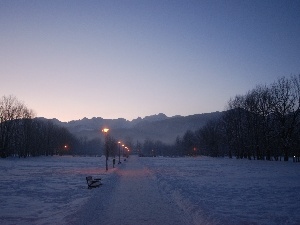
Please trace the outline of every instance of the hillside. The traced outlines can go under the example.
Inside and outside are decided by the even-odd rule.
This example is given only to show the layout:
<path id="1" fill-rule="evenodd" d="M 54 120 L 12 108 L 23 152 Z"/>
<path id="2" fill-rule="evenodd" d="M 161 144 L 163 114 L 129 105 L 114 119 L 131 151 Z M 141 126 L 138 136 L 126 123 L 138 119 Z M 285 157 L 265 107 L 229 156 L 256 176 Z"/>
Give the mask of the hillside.
<path id="1" fill-rule="evenodd" d="M 104 126 L 110 128 L 110 133 L 116 140 L 130 140 L 134 142 L 138 141 L 142 142 L 146 139 L 159 140 L 165 143 L 173 143 L 178 135 L 181 136 L 188 130 L 197 130 L 206 124 L 210 120 L 219 118 L 222 114 L 222 112 L 214 112 L 212 113 L 198 114 L 187 116 L 180 116 L 168 117 L 161 113 L 157 115 L 148 116 L 144 118 L 139 118 L 129 121 L 122 118 L 116 119 L 104 119 L 100 117 L 95 117 L 91 119 L 85 118 L 68 122 L 61 122 L 55 119 L 54 120 L 55 123 L 66 128 L 77 137 L 83 137 L 88 139 L 92 139 L 100 137 L 102 138 L 101 130 Z"/>

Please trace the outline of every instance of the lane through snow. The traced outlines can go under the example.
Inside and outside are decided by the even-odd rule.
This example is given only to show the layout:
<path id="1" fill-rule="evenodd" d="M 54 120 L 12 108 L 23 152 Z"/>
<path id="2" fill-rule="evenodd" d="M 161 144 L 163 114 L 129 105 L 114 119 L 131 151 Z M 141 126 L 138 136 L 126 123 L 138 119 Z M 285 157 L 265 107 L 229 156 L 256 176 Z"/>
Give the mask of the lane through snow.
<path id="1" fill-rule="evenodd" d="M 136 224 L 151 225 L 155 224 L 172 225 L 192 224 L 190 218 L 169 198 L 159 189 L 157 181 L 148 169 L 140 162 L 138 157 L 133 156 L 127 161 L 122 163 L 122 164 L 109 179 L 102 187 L 91 190 L 95 192 L 88 204 L 81 210 L 77 216 L 77 224 L 115 224 L 132 225 Z"/>

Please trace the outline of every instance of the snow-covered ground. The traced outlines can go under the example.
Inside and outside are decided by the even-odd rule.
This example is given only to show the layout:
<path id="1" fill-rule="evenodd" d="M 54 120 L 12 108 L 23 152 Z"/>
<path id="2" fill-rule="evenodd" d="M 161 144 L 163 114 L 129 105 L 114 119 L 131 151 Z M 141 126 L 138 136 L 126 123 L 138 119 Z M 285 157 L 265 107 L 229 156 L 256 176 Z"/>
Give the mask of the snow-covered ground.
<path id="1" fill-rule="evenodd" d="M 102 206 L 111 204 L 109 209 L 114 210 L 112 203 L 117 201 L 123 188 L 117 188 L 121 185 L 127 189 L 129 184 L 124 183 L 124 176 L 132 176 L 133 173 L 125 171 L 139 170 L 138 176 L 133 177 L 136 183 L 139 176 L 148 179 L 141 179 L 141 183 L 149 184 L 149 178 L 155 185 L 157 194 L 165 196 L 169 204 L 177 207 L 184 217 L 193 224 L 300 224 L 300 163 L 255 161 L 202 157 L 186 158 L 140 158 L 130 157 L 128 161 L 116 166 L 113 170 L 109 161 L 110 168 L 108 172 L 105 171 L 105 157 L 41 157 L 21 159 L 17 158 L 0 159 L 0 224 L 80 224 L 90 217 L 96 217 L 100 225 L 102 217 L 108 225 L 109 211 L 101 212 Z M 91 190 L 87 189 L 85 178 L 88 175 L 102 178 L 103 186 Z M 130 199 L 125 197 L 121 199 L 125 206 L 133 200 L 132 195 Z M 126 210 L 118 210 L 120 218 L 127 218 Z M 139 166 L 129 167 L 130 163 L 138 162 Z M 140 184 L 139 190 L 149 188 Z M 141 195 L 139 201 L 148 200 Z M 95 205 L 101 211 L 95 211 Z M 121 203 L 116 207 L 122 207 Z M 158 207 L 155 203 L 152 207 Z M 103 218 L 101 213 L 106 214 Z"/>
<path id="2" fill-rule="evenodd" d="M 156 177 L 160 187 L 176 201 L 177 205 L 181 208 L 188 214 L 192 216 L 195 224 L 300 224 L 300 163 L 284 162 L 256 161 L 201 157 L 196 158 L 143 158 L 143 163 L 147 165 L 152 171 Z"/>
<path id="3" fill-rule="evenodd" d="M 17 158 L 0 159 L 0 176 L 1 180 L 0 187 L 0 203 L 1 207 L 0 214 L 0 224 L 65 224 L 65 218 L 69 215 L 76 212 L 80 207 L 86 203 L 91 196 L 92 192 L 87 189 L 85 177 L 89 175 L 105 178 L 111 174 L 112 170 L 107 173 L 105 171 L 104 157 L 74 157 L 68 156 L 62 157 L 56 156 L 50 157 L 38 157 L 21 159 Z"/>

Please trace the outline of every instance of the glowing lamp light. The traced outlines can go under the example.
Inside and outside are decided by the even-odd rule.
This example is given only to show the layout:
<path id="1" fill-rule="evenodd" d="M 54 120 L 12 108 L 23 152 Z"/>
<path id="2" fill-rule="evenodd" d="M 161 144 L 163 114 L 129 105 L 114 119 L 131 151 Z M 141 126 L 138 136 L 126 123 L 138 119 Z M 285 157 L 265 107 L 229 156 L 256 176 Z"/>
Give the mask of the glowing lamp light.
<path id="1" fill-rule="evenodd" d="M 104 128 L 102 131 L 102 132 L 106 133 L 110 130 L 108 128 Z"/>

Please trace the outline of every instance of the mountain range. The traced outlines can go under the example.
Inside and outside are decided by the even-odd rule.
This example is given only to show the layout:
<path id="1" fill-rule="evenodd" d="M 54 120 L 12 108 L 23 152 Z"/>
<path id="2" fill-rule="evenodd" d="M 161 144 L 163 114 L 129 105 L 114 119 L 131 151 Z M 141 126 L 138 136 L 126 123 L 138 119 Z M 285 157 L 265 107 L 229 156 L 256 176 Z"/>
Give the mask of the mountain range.
<path id="1" fill-rule="evenodd" d="M 147 139 L 155 141 L 159 140 L 167 144 L 170 144 L 175 142 L 177 136 L 181 136 L 188 130 L 194 131 L 201 128 L 210 120 L 220 118 L 223 112 L 211 112 L 213 113 L 208 113 L 185 116 L 179 116 L 168 117 L 162 113 L 155 115 L 147 116 L 143 118 L 139 118 L 129 121 L 123 118 L 115 119 L 104 119 L 100 117 L 94 117 L 90 119 L 85 118 L 68 122 L 62 122 L 56 119 L 51 119 L 55 124 L 66 128 L 78 138 L 84 138 L 90 140 L 96 138 L 103 137 L 101 130 L 105 127 L 110 128 L 109 133 L 117 140 L 121 140 L 125 141 L 128 140 L 134 143 L 137 141 L 142 142 Z"/>

